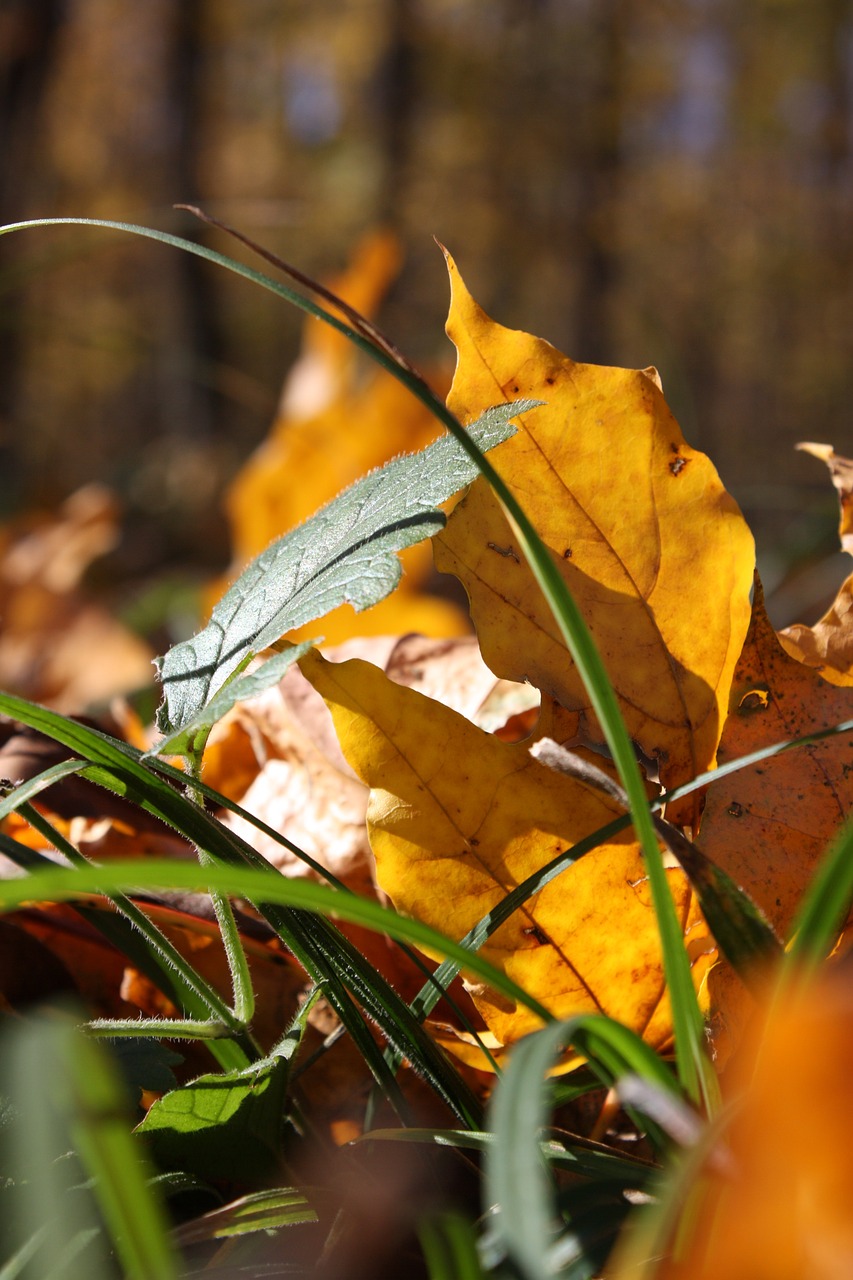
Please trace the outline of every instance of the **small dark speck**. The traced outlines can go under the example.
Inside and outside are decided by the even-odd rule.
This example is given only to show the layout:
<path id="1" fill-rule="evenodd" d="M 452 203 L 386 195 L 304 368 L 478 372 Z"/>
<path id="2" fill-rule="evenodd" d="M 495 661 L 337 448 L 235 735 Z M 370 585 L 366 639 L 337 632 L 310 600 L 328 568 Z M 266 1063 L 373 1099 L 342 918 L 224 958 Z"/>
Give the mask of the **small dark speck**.
<path id="1" fill-rule="evenodd" d="M 729 806 L 727 811 L 730 816 L 740 818 L 744 812 L 743 806 L 736 801 L 732 801 Z"/>
<path id="2" fill-rule="evenodd" d="M 479 846 L 479 842 L 480 843 L 478 839 L 474 837 L 473 836 L 470 840 L 470 844 L 473 846 Z"/>
<path id="3" fill-rule="evenodd" d="M 537 925 L 523 928 L 522 932 L 524 936 L 535 938 L 536 942 L 542 945 L 548 944 L 548 937 Z"/>
<path id="4" fill-rule="evenodd" d="M 546 378 L 546 385 L 551 386 L 555 385 L 555 378 L 550 376 Z"/>
<path id="5" fill-rule="evenodd" d="M 566 548 L 563 553 L 563 559 L 572 559 L 572 552 L 571 548 Z"/>
<path id="6" fill-rule="evenodd" d="M 677 455 L 669 464 L 669 468 L 673 476 L 678 476 L 687 464 L 687 460 Z"/>
<path id="7" fill-rule="evenodd" d="M 513 393 L 516 394 L 519 392 L 519 387 L 518 385 L 514 385 L 512 389 Z"/>
<path id="8" fill-rule="evenodd" d="M 777 898 L 776 901 L 776 906 L 779 907 L 781 906 L 781 900 Z"/>

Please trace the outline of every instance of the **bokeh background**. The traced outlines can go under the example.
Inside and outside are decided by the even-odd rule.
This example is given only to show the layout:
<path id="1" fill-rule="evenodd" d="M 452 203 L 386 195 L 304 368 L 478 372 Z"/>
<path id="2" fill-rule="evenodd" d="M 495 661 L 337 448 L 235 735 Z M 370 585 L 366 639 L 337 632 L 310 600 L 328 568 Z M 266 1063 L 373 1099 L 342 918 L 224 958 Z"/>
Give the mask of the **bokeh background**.
<path id="1" fill-rule="evenodd" d="M 197 203 L 311 273 L 326 278 L 341 269 L 365 231 L 388 225 L 401 237 L 405 262 L 379 319 L 416 362 L 452 361 L 443 328 L 448 289 L 435 236 L 451 248 L 474 294 L 498 321 L 544 336 L 578 360 L 660 369 L 666 394 L 691 443 L 709 452 L 755 530 L 774 622 L 813 621 L 845 575 L 836 555 L 837 504 L 822 464 L 793 450 L 797 440 L 830 441 L 840 453 L 853 453 L 853 4 L 846 0 L 232 0 L 0 0 L 0 221 L 66 214 L 116 218 L 191 235 L 245 259 L 244 251 L 171 209 L 178 200 Z M 110 484 L 124 506 L 124 538 L 99 572 L 128 595 L 166 574 L 213 575 L 229 561 L 228 536 L 220 505 L 224 487 L 274 420 L 281 383 L 298 350 L 303 318 L 272 297 L 187 255 L 106 232 L 63 227 L 0 238 L 0 517 L 55 504 L 90 479 Z"/>

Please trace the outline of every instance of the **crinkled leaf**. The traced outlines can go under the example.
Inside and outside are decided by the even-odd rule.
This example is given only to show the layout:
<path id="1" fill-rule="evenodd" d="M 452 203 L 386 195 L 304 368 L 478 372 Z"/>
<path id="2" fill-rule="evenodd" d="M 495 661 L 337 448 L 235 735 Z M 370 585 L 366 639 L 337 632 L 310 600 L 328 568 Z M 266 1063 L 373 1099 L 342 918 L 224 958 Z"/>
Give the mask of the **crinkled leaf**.
<path id="1" fill-rule="evenodd" d="M 853 574 L 842 584 L 834 601 L 820 620 L 812 626 L 796 623 L 779 632 L 779 639 L 786 652 L 799 661 L 818 670 L 827 682 L 840 686 L 853 686 Z M 839 496 L 840 509 L 839 536 L 842 549 L 853 555 L 853 460 L 836 454 L 832 447 L 824 444 L 804 443 L 796 447 L 824 461 L 829 468 L 831 477 Z"/>
<path id="2" fill-rule="evenodd" d="M 420 453 L 402 456 L 357 482 L 305 523 L 276 542 L 248 566 L 213 611 L 209 624 L 191 640 L 174 646 L 157 664 L 165 696 L 158 715 L 158 727 L 169 735 L 188 726 L 233 672 L 289 631 L 322 616 L 344 602 L 362 611 L 388 595 L 396 586 L 401 573 L 397 552 L 440 530 L 446 521 L 438 506 L 476 478 L 477 467 L 457 441 L 445 436 Z M 528 399 L 488 410 L 468 431 L 481 450 L 490 450 L 515 433 L 509 419 L 536 406 Z"/>

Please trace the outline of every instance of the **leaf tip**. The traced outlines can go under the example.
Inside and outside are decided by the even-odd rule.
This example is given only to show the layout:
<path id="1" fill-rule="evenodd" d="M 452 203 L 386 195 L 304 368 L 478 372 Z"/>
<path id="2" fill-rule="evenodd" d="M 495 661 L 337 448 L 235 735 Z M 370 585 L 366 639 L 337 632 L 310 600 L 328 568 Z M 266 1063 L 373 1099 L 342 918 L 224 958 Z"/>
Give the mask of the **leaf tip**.
<path id="1" fill-rule="evenodd" d="M 800 442 L 795 445 L 796 450 L 807 453 L 827 463 L 831 462 L 834 455 L 834 449 L 830 445 L 811 442 Z"/>

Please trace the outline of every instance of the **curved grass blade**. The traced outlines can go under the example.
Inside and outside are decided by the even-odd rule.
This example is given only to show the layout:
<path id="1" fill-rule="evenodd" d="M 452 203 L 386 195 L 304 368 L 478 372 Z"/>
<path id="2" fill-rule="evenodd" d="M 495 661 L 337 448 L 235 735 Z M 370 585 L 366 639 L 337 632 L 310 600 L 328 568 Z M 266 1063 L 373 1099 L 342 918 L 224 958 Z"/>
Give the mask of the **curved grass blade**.
<path id="1" fill-rule="evenodd" d="M 572 1135 L 571 1143 L 541 1139 L 542 1153 L 553 1165 L 571 1173 L 600 1181 L 609 1180 L 624 1186 L 628 1180 L 631 1185 L 657 1174 L 657 1166 L 628 1155 L 620 1154 L 598 1143 Z M 476 1131 L 406 1128 L 392 1129 L 373 1129 L 364 1133 L 355 1143 L 381 1141 L 450 1147 L 456 1150 L 482 1153 L 496 1142 L 495 1134 L 489 1131 Z"/>
<path id="2" fill-rule="evenodd" d="M 66 901 L 81 895 L 144 890 L 187 889 L 197 892 L 214 891 L 259 902 L 295 907 L 324 916 L 338 918 L 455 958 L 465 970 L 485 982 L 509 999 L 520 1003 L 547 1024 L 553 1021 L 552 1015 L 536 999 L 489 962 L 419 921 L 402 915 L 376 902 L 309 882 L 287 879 L 271 869 L 263 871 L 248 866 L 212 865 L 205 867 L 153 858 L 142 861 L 116 860 L 104 865 L 42 868 L 23 878 L 0 882 L 0 910 L 9 911 L 32 899 Z"/>
<path id="3" fill-rule="evenodd" d="M 492 1095 L 488 1116 L 496 1140 L 486 1151 L 484 1168 L 486 1207 L 498 1206 L 491 1228 L 498 1244 L 518 1266 L 526 1280 L 550 1280 L 555 1273 L 554 1256 L 561 1224 L 556 1190 L 544 1160 L 540 1133 L 549 1118 L 550 1092 L 547 1073 L 560 1049 L 570 1043 L 582 1052 L 607 1083 L 631 1071 L 678 1095 L 678 1086 L 664 1063 L 642 1040 L 620 1024 L 601 1015 L 586 1015 L 554 1023 L 517 1043 L 506 1068 Z M 626 1188 L 635 1186 L 629 1177 Z"/>
<path id="4" fill-rule="evenodd" d="M 5 1082 L 21 1111 L 18 1139 L 21 1149 L 13 1167 L 28 1171 L 23 1191 L 24 1229 L 40 1228 L 47 1218 L 45 1253 L 39 1252 L 40 1274 L 69 1274 L 59 1262 L 74 1234 L 84 1226 L 91 1192 L 74 1188 L 72 1170 L 62 1157 L 70 1146 L 79 1156 L 85 1174 L 92 1178 L 92 1190 L 128 1280 L 178 1277 L 177 1259 L 171 1247 L 165 1215 L 151 1188 L 141 1149 L 133 1139 L 126 1094 L 112 1062 L 101 1047 L 79 1032 L 69 1018 L 36 1018 L 14 1028 L 4 1045 Z M 89 1255 L 75 1266 L 73 1273 L 94 1276 L 115 1274 L 106 1264 L 101 1273 Z"/>
<path id="5" fill-rule="evenodd" d="M 316 1222 L 318 1217 L 304 1191 L 293 1187 L 260 1191 L 243 1196 L 175 1228 L 172 1238 L 177 1246 L 185 1248 L 212 1240 L 229 1238 L 259 1231 L 273 1230 L 292 1225 Z"/>

